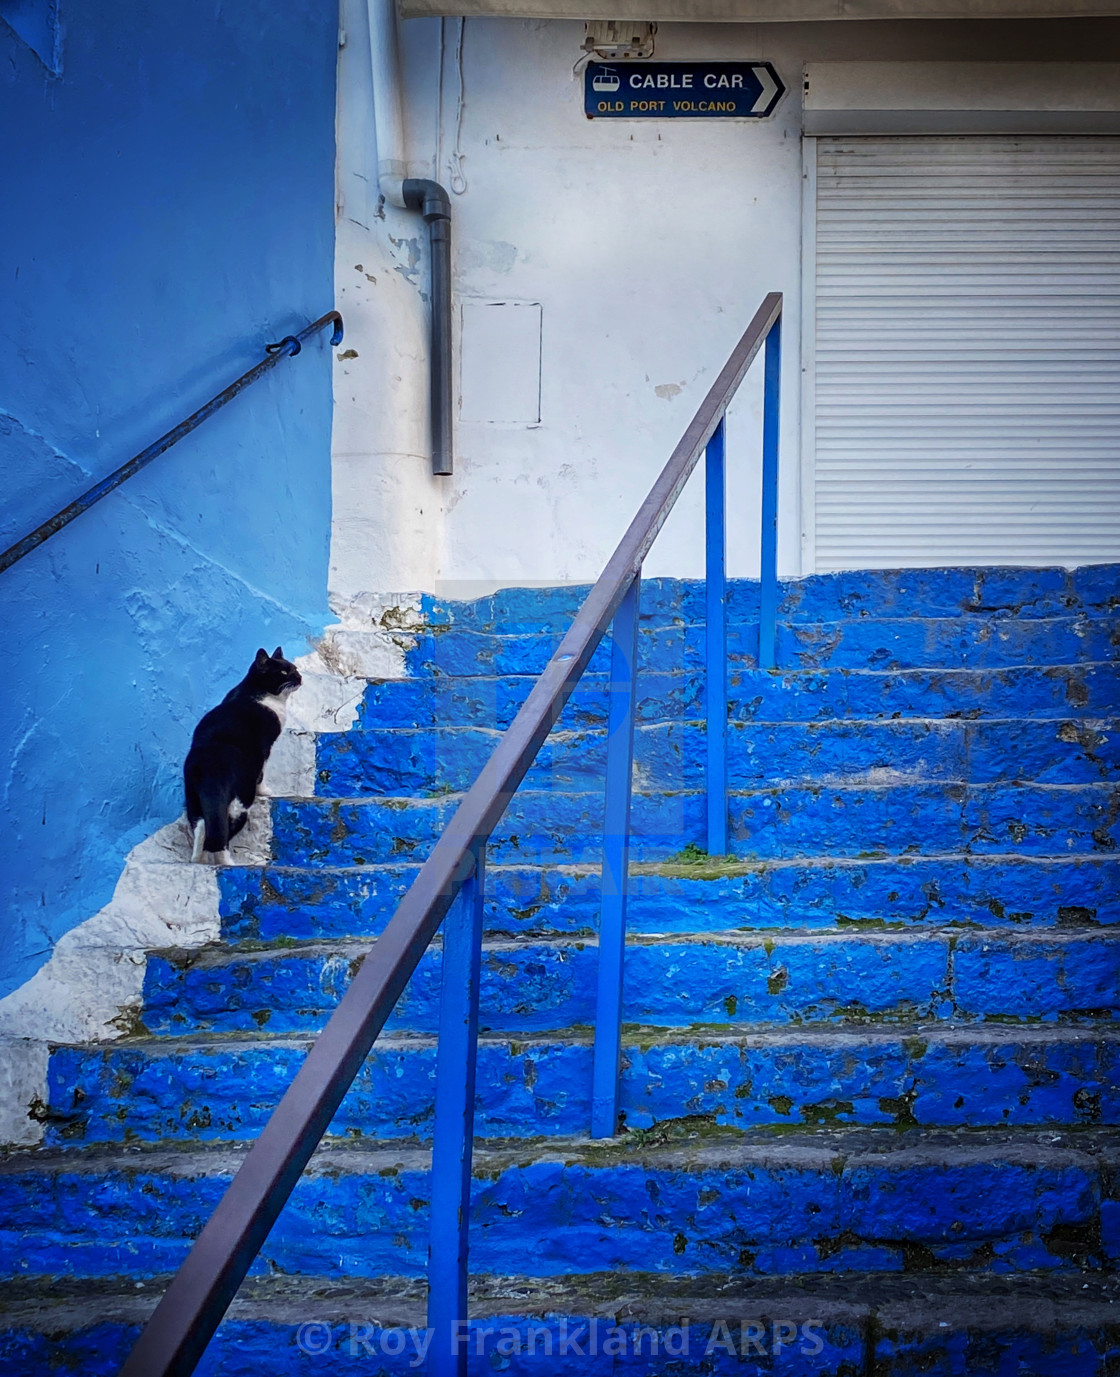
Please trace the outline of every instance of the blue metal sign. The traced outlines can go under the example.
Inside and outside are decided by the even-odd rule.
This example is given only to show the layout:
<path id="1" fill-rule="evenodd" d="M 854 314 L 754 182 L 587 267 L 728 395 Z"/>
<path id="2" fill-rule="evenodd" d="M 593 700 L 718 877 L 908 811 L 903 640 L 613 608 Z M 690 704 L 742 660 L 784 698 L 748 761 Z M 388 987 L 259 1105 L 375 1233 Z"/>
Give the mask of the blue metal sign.
<path id="1" fill-rule="evenodd" d="M 761 119 L 770 116 L 786 89 L 769 62 L 653 62 L 589 63 L 585 75 L 585 112 L 588 118 L 712 118 Z"/>

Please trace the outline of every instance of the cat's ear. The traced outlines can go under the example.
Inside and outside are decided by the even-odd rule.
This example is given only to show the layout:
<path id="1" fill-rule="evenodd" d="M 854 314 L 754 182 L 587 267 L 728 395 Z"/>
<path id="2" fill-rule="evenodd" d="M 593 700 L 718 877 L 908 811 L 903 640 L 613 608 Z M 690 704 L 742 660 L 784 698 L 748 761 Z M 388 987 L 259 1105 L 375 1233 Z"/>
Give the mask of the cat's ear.
<path id="1" fill-rule="evenodd" d="M 273 659 L 284 659 L 282 647 L 278 645 L 274 652 Z"/>
<path id="2" fill-rule="evenodd" d="M 257 667 L 262 666 L 268 662 L 269 657 L 265 649 L 262 647 L 257 650 L 254 663 Z"/>

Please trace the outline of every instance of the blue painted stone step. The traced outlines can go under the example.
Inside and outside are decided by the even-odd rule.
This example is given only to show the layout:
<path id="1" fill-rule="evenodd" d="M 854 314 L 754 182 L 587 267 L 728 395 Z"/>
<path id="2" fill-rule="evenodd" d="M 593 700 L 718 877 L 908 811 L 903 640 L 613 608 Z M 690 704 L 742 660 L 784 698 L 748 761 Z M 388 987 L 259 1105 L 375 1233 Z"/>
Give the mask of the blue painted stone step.
<path id="1" fill-rule="evenodd" d="M 794 860 L 712 867 L 690 864 L 636 867 L 632 873 L 627 924 L 631 933 L 690 933 L 753 929 L 841 927 L 854 932 L 863 926 L 958 925 L 1079 928 L 1120 922 L 1120 857 L 1016 858 L 952 854 L 931 858 L 912 857 L 833 861 Z M 419 870 L 418 862 L 343 868 L 225 868 L 219 871 L 223 938 L 228 941 L 321 940 L 378 935 Z M 491 934 L 592 934 L 599 928 L 600 886 L 598 868 L 490 866 L 487 873 L 485 924 Z"/>
<path id="2" fill-rule="evenodd" d="M 1115 1319 L 1117 1300 L 1114 1292 L 1102 1304 L 1084 1303 L 1093 1289 L 1091 1281 L 1078 1281 L 1082 1294 L 1069 1294 L 1059 1299 L 1019 1293 L 1000 1305 L 987 1304 L 975 1293 L 948 1302 L 942 1296 L 897 1301 L 877 1307 L 872 1341 L 873 1377 L 914 1377 L 934 1372 L 949 1377 L 972 1377 L 981 1373 L 1037 1374 L 1041 1377 L 1107 1377 L 1120 1355 Z"/>
<path id="3" fill-rule="evenodd" d="M 837 668 L 892 670 L 921 669 L 1002 669 L 1023 665 L 1064 666 L 1081 662 L 1111 662 L 1120 657 L 1115 616 L 1059 617 L 1044 619 L 874 618 L 795 625 L 778 623 L 776 635 L 777 665 L 798 670 Z M 539 674 L 559 646 L 563 632 L 530 632 L 514 635 L 483 633 L 454 628 L 418 633 L 407 658 L 411 673 L 422 675 L 491 676 Z M 639 634 L 638 664 L 641 671 L 702 670 L 706 660 L 706 628 L 701 625 L 644 627 Z M 731 669 L 753 668 L 757 662 L 757 625 L 745 624 L 728 626 L 727 657 Z M 610 638 L 604 638 L 590 660 L 589 671 L 605 673 L 609 670 Z"/>
<path id="4" fill-rule="evenodd" d="M 1104 1132 L 1120 1116 L 1120 1030 L 1115 1023 L 1120 820 L 1115 722 L 1120 714 L 1120 565 L 1093 569 L 858 572 L 783 585 L 777 674 L 755 670 L 757 585 L 731 586 L 732 849 L 741 862 L 699 864 L 682 847 L 703 843 L 704 612 L 700 585 L 654 579 L 643 588 L 635 857 L 622 1088 L 625 1133 L 612 1143 L 587 1143 L 607 644 L 494 839 L 488 882 L 472 1268 L 496 1275 L 492 1314 L 529 1269 L 570 1290 L 572 1273 L 601 1278 L 630 1269 L 646 1304 L 661 1280 L 768 1286 L 841 1274 L 819 1360 L 785 1354 L 594 1369 L 890 1377 L 922 1371 L 1106 1376 L 1120 1345 L 1091 1306 L 1065 1323 L 996 1305 L 977 1317 L 969 1300 L 1002 1272 L 1071 1279 L 1065 1298 L 1120 1260 L 1120 1152 Z M 27 1275 L 96 1277 L 115 1290 L 168 1273 L 203 1223 L 240 1156 L 228 1146 L 260 1131 L 370 939 L 379 932 L 467 785 L 572 619 L 580 591 L 514 589 L 465 605 L 424 599 L 429 625 L 407 654 L 412 680 L 369 685 L 356 731 L 319 742 L 320 800 L 274 803 L 276 866 L 219 870 L 224 936 L 241 948 L 151 958 L 145 990 L 149 1036 L 52 1053 L 47 1140 L 62 1151 L 9 1156 L 0 1170 L 0 1261 Z M 438 949 L 422 965 L 256 1266 L 315 1286 L 425 1270 L 433 1071 Z M 99 1372 L 127 1333 L 127 1314 L 44 1348 L 34 1324 L 0 1341 L 0 1361 Z M 246 1318 L 215 1373 L 336 1371 L 290 1353 L 294 1325 L 271 1313 Z M 963 1271 L 948 1334 L 890 1281 L 935 1285 Z M 583 1374 L 587 1362 L 523 1370 Z"/>
<path id="5" fill-rule="evenodd" d="M 729 675 L 729 714 L 734 721 L 791 722 L 853 718 L 867 720 L 917 717 L 921 719 L 1064 718 L 1115 716 L 1120 702 L 1120 665 L 1083 663 L 1069 666 L 1017 667 L 999 671 L 938 669 L 890 672 L 868 670 L 770 671 L 735 669 Z M 427 726 L 507 728 L 536 680 L 530 675 L 464 678 L 436 677 L 371 681 L 364 694 L 357 724 L 359 728 L 423 727 Z M 705 679 L 703 673 L 678 671 L 642 674 L 638 681 L 637 716 L 642 723 L 702 718 L 705 710 Z M 585 674 L 571 696 L 558 725 L 571 730 L 606 725 L 607 675 Z"/>
<path id="6" fill-rule="evenodd" d="M 938 720 L 864 721 L 852 720 L 804 723 L 731 723 L 728 735 L 728 786 L 736 790 L 788 784 L 877 782 L 880 777 L 913 781 L 1083 783 L 1110 781 L 1120 776 L 1120 722 L 1091 719 L 988 721 Z M 370 793 L 394 796 L 465 790 L 472 785 L 500 739 L 496 729 L 430 728 L 372 728 L 320 736 L 317 751 L 317 795 L 348 799 Z M 640 725 L 635 734 L 635 770 L 644 790 L 701 789 L 706 785 L 706 732 L 702 723 Z M 525 779 L 526 789 L 602 789 L 605 779 L 606 731 L 552 732 Z"/>
<path id="7" fill-rule="evenodd" d="M 842 571 L 780 581 L 778 617 L 795 622 L 825 622 L 845 618 L 858 619 L 885 614 L 913 618 L 978 616 L 985 618 L 1048 618 L 1082 614 L 1106 613 L 1120 607 L 1120 564 L 1059 568 L 993 567 Z M 474 600 L 458 601 L 425 596 L 421 611 L 430 625 L 509 633 L 566 630 L 589 591 L 589 584 L 546 588 L 508 588 Z M 659 578 L 642 581 L 641 616 L 651 624 L 705 621 L 704 584 L 695 580 Z M 758 581 L 734 579 L 727 584 L 730 622 L 757 620 L 759 604 Z"/>
<path id="8" fill-rule="evenodd" d="M 1080 711 L 1090 716 L 1111 715 L 1120 701 L 1120 666 L 1088 663 L 1069 667 L 1055 666 L 1039 669 L 1025 667 L 996 671 L 971 670 L 890 672 L 819 672 L 811 677 L 823 681 L 818 693 L 825 702 L 829 694 L 840 697 L 835 714 L 863 718 L 905 716 L 948 718 L 1075 717 Z M 785 677 L 795 681 L 797 676 L 775 676 L 758 671 L 743 675 L 738 689 L 743 705 L 739 715 L 745 717 L 763 712 L 775 716 L 782 702 L 794 696 L 796 681 L 785 694 L 778 686 Z"/>
<path id="9" fill-rule="evenodd" d="M 704 1139 L 659 1145 L 563 1143 L 477 1152 L 472 1196 L 471 1253 L 476 1274 L 557 1276 L 627 1270 L 675 1275 L 710 1273 L 763 1276 L 845 1273 L 1057 1271 L 1115 1265 L 1119 1244 L 1113 1188 L 1116 1155 L 1090 1137 L 1061 1141 L 974 1138 L 960 1143 L 920 1137 L 828 1134 L 777 1141 Z M 0 1163 L 0 1265 L 7 1276 L 151 1277 L 173 1270 L 218 1200 L 242 1156 L 237 1150 L 17 1156 Z M 429 1155 L 419 1149 L 384 1145 L 320 1148 L 270 1233 L 251 1271 L 330 1277 L 421 1276 L 427 1264 Z"/>
<path id="10" fill-rule="evenodd" d="M 1035 935 L 995 930 L 982 935 L 877 933 L 871 934 L 777 932 L 770 938 L 735 936 L 630 941 L 626 957 L 623 1018 L 627 1023 L 673 1027 L 743 1023 L 912 1022 L 917 1019 L 1066 1021 L 1112 1019 L 1120 1013 L 1120 934 Z M 144 985 L 143 1023 L 152 1035 L 223 1032 L 307 1032 L 321 1027 L 349 984 L 367 947 L 334 945 L 238 954 L 220 948 L 150 957 Z M 598 946 L 593 942 L 568 939 L 549 943 L 487 943 L 482 952 L 480 1027 L 485 1031 L 542 1032 L 595 1023 Z M 432 948 L 422 960 L 386 1026 L 389 1031 L 438 1032 L 441 958 Z"/>
<path id="11" fill-rule="evenodd" d="M 476 1278 L 470 1287 L 467 1377 L 489 1377 L 496 1369 L 552 1377 L 650 1376 L 652 1361 L 681 1364 L 698 1377 L 863 1377 L 913 1377 L 916 1372 L 962 1377 L 994 1372 L 1049 1377 L 1107 1377 L 1118 1351 L 1114 1322 L 1118 1291 L 1115 1278 L 1057 1272 L 1037 1275 L 805 1276 L 792 1281 L 718 1274 L 687 1278 L 648 1273 L 560 1278 Z M 383 1377 L 414 1374 L 425 1331 L 424 1286 L 411 1278 L 362 1279 L 259 1277 L 245 1282 L 197 1370 L 201 1377 L 309 1377 L 370 1377 L 372 1363 Z M 33 1282 L 9 1284 L 2 1303 L 8 1328 L 0 1333 L 0 1364 L 19 1377 L 115 1377 L 131 1340 L 152 1309 L 154 1288 L 59 1280 L 44 1297 Z"/>
<path id="12" fill-rule="evenodd" d="M 897 853 L 930 854 L 967 851 L 977 854 L 1078 855 L 1115 851 L 1120 840 L 1120 788 L 1108 785 L 981 785 L 884 783 L 879 785 L 791 787 L 734 793 L 729 796 L 730 846 L 733 855 L 760 859 Z M 272 806 L 274 856 L 280 863 L 346 865 L 424 858 L 458 806 L 458 798 L 381 798 L 338 802 L 275 800 Z M 598 860 L 601 854 L 603 791 L 521 790 L 514 796 L 488 847 L 488 856 L 499 862 L 541 863 Z M 631 855 L 637 860 L 661 860 L 704 838 L 706 801 L 700 792 L 634 793 L 631 814 Z"/>
<path id="13" fill-rule="evenodd" d="M 624 1035 L 620 1104 L 630 1129 L 697 1114 L 734 1129 L 828 1123 L 912 1126 L 1066 1125 L 1120 1122 L 1120 1033 L 1106 1027 L 991 1025 L 833 1028 L 732 1025 L 700 1033 L 654 1028 Z M 55 1144 L 169 1140 L 234 1140 L 257 1134 L 306 1055 L 308 1038 L 240 1035 L 220 1037 L 130 1039 L 101 1047 L 56 1048 L 49 1065 L 51 1116 L 47 1139 Z M 567 1033 L 483 1038 L 479 1045 L 476 1135 L 501 1138 L 584 1133 L 589 1122 L 591 1051 L 589 1034 L 574 1029 Z M 332 1133 L 411 1138 L 431 1133 L 436 1049 L 432 1038 L 400 1034 L 379 1039 L 333 1122 Z"/>

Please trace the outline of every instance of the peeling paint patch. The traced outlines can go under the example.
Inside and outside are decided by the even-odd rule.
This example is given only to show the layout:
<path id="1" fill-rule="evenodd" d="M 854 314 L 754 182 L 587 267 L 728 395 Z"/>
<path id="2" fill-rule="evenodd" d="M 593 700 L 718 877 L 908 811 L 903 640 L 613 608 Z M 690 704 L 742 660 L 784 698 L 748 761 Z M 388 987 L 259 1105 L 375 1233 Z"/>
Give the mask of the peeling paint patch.
<path id="1" fill-rule="evenodd" d="M 49 1053 L 47 1042 L 36 1039 L 0 1037 L 0 1143 L 18 1146 L 31 1146 L 39 1142 L 43 1135 L 43 1124 L 31 1116 L 34 1106 L 45 1101 Z"/>
<path id="2" fill-rule="evenodd" d="M 420 270 L 421 254 L 419 239 L 414 237 L 398 239 L 390 235 L 389 241 L 394 259 L 394 270 L 410 282 L 414 284 L 418 283 Z"/>
<path id="3" fill-rule="evenodd" d="M 679 383 L 668 383 L 657 385 L 654 389 L 656 395 L 663 400 L 671 400 L 680 394 L 686 385 L 683 380 Z"/>

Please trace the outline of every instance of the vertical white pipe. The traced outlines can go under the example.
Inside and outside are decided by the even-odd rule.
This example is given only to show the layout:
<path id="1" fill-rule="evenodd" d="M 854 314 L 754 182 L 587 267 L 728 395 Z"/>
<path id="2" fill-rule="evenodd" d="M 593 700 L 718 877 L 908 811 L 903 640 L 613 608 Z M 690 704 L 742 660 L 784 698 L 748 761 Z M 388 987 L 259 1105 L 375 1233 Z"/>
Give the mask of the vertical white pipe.
<path id="1" fill-rule="evenodd" d="M 368 0 L 370 47 L 378 178 L 381 192 L 390 204 L 405 208 L 402 184 L 407 175 L 405 130 L 401 89 L 396 18 L 396 0 Z"/>

